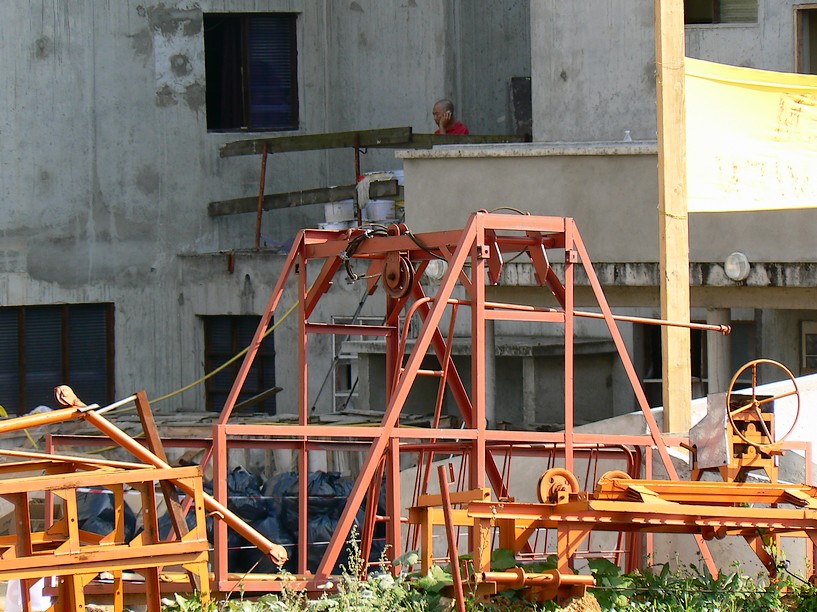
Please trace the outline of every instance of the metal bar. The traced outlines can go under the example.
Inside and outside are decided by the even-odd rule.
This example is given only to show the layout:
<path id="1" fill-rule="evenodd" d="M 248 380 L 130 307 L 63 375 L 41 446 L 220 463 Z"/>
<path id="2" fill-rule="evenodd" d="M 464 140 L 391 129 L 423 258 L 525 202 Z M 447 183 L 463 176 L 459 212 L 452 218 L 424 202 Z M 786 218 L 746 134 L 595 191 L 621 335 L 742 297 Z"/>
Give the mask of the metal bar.
<path id="1" fill-rule="evenodd" d="M 316 323 L 306 323 L 306 333 L 325 334 L 348 335 L 358 335 L 365 336 L 386 337 L 396 329 L 392 326 L 382 325 L 338 324 Z"/>
<path id="2" fill-rule="evenodd" d="M 267 160 L 268 156 L 268 144 L 265 142 L 263 146 L 260 177 L 256 224 L 255 241 L 255 249 L 260 250 L 261 226 L 263 211 L 265 184 Z"/>
<path id="3" fill-rule="evenodd" d="M 0 420 L 0 434 L 3 434 L 30 428 L 61 423 L 71 420 L 79 416 L 79 410 L 75 407 L 54 410 L 50 412 L 27 415 L 4 420 Z"/>
<path id="4" fill-rule="evenodd" d="M 689 322 L 677 322 L 660 319 L 613 314 L 612 318 L 616 321 L 638 323 L 652 325 L 681 327 L 692 329 L 717 332 L 725 335 L 731 333 L 731 325 L 718 325 Z M 518 311 L 526 313 L 552 313 L 564 315 L 565 311 L 553 308 L 537 307 L 517 304 L 494 302 L 485 302 L 486 309 Z M 605 320 L 604 314 L 584 311 L 573 310 L 573 315 L 577 317 Z"/>
<path id="5" fill-rule="evenodd" d="M 361 542 L 360 547 L 365 563 L 370 560 L 375 525 L 376 521 L 379 498 L 380 485 L 383 477 L 383 472 L 385 465 L 381 462 L 371 483 L 366 501 L 366 506 L 361 534 Z M 364 575 L 358 577 L 364 579 L 369 567 L 364 564 L 363 571 Z"/>
<path id="6" fill-rule="evenodd" d="M 388 554 L 392 562 L 402 555 L 401 542 L 402 521 L 401 514 L 401 490 L 400 467 L 400 452 L 398 440 L 392 439 L 387 450 L 388 454 L 385 468 L 389 474 L 386 484 L 388 521 L 386 526 L 387 532 L 387 542 L 390 547 Z M 396 567 L 393 571 L 397 571 Z"/>
<path id="7" fill-rule="evenodd" d="M 308 570 L 308 547 L 309 543 L 308 532 L 308 486 L 309 464 L 309 454 L 306 444 L 301 444 L 298 453 L 298 466 L 299 472 L 298 495 L 298 572 L 304 575 Z"/>
<path id="8" fill-rule="evenodd" d="M 213 443 L 212 447 L 214 456 L 213 471 L 213 492 L 216 499 L 223 504 L 228 504 L 227 476 L 228 468 L 228 454 L 226 426 L 216 424 L 213 428 Z M 214 536 L 214 566 L 216 581 L 219 590 L 223 589 L 222 582 L 229 571 L 228 556 L 228 538 L 227 525 L 222 521 L 215 521 L 213 526 Z"/>
<path id="9" fill-rule="evenodd" d="M 317 572 L 318 577 L 327 575 L 336 561 L 340 551 L 340 546 L 346 538 L 379 461 L 382 456 L 416 376 L 416 371 L 420 366 L 425 353 L 429 347 L 442 317 L 446 301 L 451 295 L 456 283 L 457 275 L 455 271 L 460 269 L 466 262 L 475 237 L 475 222 L 473 214 L 467 226 L 460 236 L 459 244 L 448 270 L 441 282 L 438 294 L 438 301 L 431 310 L 406 366 L 405 372 L 401 375 L 394 393 L 388 405 L 382 422 L 383 436 L 374 440 L 368 453 L 331 540 Z"/>
<path id="10" fill-rule="evenodd" d="M 85 466 L 106 467 L 129 469 L 139 469 L 144 468 L 144 464 L 109 460 L 75 456 L 59 455 L 46 452 L 42 453 L 31 451 L 18 451 L 6 449 L 0 449 L 0 456 L 16 457 L 41 460 L 37 463 L 72 463 Z M 13 464 L 23 468 L 30 466 L 33 462 L 21 462 Z M 10 464 L 2 464 L 3 468 Z M 106 440 L 108 444 L 111 441 Z"/>
<path id="11" fill-rule="evenodd" d="M 485 436 L 487 428 L 487 413 L 486 366 L 487 360 L 486 349 L 486 322 L 484 309 L 486 264 L 487 258 L 482 250 L 486 247 L 485 216 L 479 213 L 476 217 L 476 235 L 471 253 L 471 281 L 472 285 L 471 330 L 472 341 L 471 354 L 471 370 L 472 374 L 471 387 L 473 422 L 477 435 L 470 456 L 470 472 L 468 482 L 469 489 L 485 487 L 486 473 L 486 465 Z M 471 538 L 475 537 L 472 531 Z"/>
<path id="12" fill-rule="evenodd" d="M 455 594 L 456 607 L 459 612 L 465 612 L 465 601 L 459 562 L 459 558 L 456 539 L 452 522 L 449 486 L 452 479 L 446 478 L 446 467 L 451 471 L 453 471 L 450 462 L 447 466 L 442 465 L 438 466 L 438 476 L 442 502 L 442 507 L 447 535 L 450 563 L 452 570 L 453 585 Z"/>
<path id="13" fill-rule="evenodd" d="M 565 466 L 568 471 L 574 472 L 573 446 L 574 442 L 574 380 L 575 375 L 574 354 L 575 335 L 574 314 L 574 277 L 575 273 L 574 264 L 576 260 L 573 239 L 575 232 L 573 219 L 564 219 L 565 238 L 564 259 L 565 268 L 564 273 L 564 308 L 565 312 L 564 333 L 564 402 Z"/>
<path id="14" fill-rule="evenodd" d="M 273 291 L 252 341 L 249 346 L 246 354 L 218 420 L 216 424 L 224 424 L 229 418 L 257 353 L 259 349 L 278 303 L 283 293 L 283 290 L 290 273 L 295 265 L 296 260 L 303 247 L 304 231 L 301 231 L 296 239 L 284 264 L 280 277 Z M 212 448 L 205 455 L 201 463 L 203 469 L 207 467 L 212 457 Z"/>
<path id="15" fill-rule="evenodd" d="M 271 542 L 261 534 L 251 527 L 224 505 L 208 494 L 203 493 L 203 501 L 207 509 L 220 515 L 223 520 L 240 535 L 244 537 L 268 555 L 275 561 L 283 562 L 287 558 L 286 551 L 279 545 Z M 149 464 L 161 469 L 183 469 L 181 468 L 172 468 L 117 427 L 102 417 L 92 412 L 82 414 L 85 419 L 138 458 Z M 192 494 L 191 486 L 180 480 L 174 480 L 175 484 L 188 494 Z"/>

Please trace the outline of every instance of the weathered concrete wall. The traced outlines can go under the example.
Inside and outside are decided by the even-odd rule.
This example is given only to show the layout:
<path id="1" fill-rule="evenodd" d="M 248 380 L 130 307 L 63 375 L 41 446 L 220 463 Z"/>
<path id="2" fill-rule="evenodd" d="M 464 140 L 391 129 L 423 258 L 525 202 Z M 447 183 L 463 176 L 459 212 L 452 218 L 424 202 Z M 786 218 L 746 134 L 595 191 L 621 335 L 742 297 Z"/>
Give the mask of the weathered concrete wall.
<path id="1" fill-rule="evenodd" d="M 510 77 L 529 77 L 531 73 L 530 16 L 530 0 L 506 0 L 502 2 L 491 0 L 468 0 L 454 4 L 455 11 L 450 22 L 455 30 L 453 38 L 456 43 L 451 47 L 461 50 L 455 62 L 453 79 L 446 83 L 445 96 L 455 96 L 455 103 L 462 107 L 457 113 L 473 134 L 502 134 L 514 132 L 510 107 Z"/>
<path id="2" fill-rule="evenodd" d="M 620 140 L 627 129 L 634 140 L 654 139 L 656 134 L 655 90 L 655 20 L 653 3 L 636 0 L 601 0 L 590 3 L 545 0 L 531 3 L 533 111 L 534 141 L 579 141 Z M 794 49 L 793 0 L 759 0 L 759 22 L 754 24 L 697 25 L 686 27 L 686 54 L 692 57 L 742 66 L 779 71 L 794 71 Z"/>
<path id="3" fill-rule="evenodd" d="M 654 143 L 575 144 L 438 147 L 430 151 L 401 151 L 406 173 L 406 198 L 413 203 L 407 210 L 407 222 L 416 232 L 439 228 L 440 219 L 445 219 L 449 227 L 461 227 L 473 211 L 508 206 L 536 214 L 574 217 L 593 262 L 657 262 L 659 258 L 657 203 L 658 199 L 657 160 Z M 691 262 L 722 262 L 733 251 L 743 251 L 751 262 L 817 262 L 811 230 L 815 214 L 810 209 L 753 213 L 711 214 L 691 215 L 689 222 Z"/>
<path id="4" fill-rule="evenodd" d="M 37 3 L 7 3 L 0 26 L 0 107 L 7 109 L 0 117 L 0 305 L 24 305 L 107 301 L 116 303 L 116 389 L 125 393 L 145 385 L 152 396 L 181 386 L 202 375 L 201 314 L 261 313 L 276 278 L 279 262 L 262 256 L 239 256 L 235 274 L 227 274 L 225 258 L 204 262 L 180 255 L 250 247 L 254 242 L 255 215 L 208 219 L 207 202 L 257 194 L 260 167 L 259 156 L 220 159 L 219 146 L 241 136 L 206 132 L 203 12 L 297 12 L 300 120 L 299 134 L 408 125 L 418 132 L 432 132 L 431 103 L 446 94 L 478 112 L 499 116 L 500 99 L 496 86 L 525 47 L 528 25 L 525 3 L 482 2 L 486 28 L 469 2 L 414 0 L 401 4 L 362 0 L 341 3 L 312 0 L 173 0 L 162 2 L 75 0 L 43 0 Z M 267 170 L 267 193 L 351 182 L 355 179 L 352 150 L 271 155 Z M 284 210 L 264 216 L 262 234 L 269 242 L 288 243 L 299 229 L 324 219 L 322 206 Z M 372 152 L 362 157 L 362 171 L 400 167 L 391 151 Z M 513 50 L 494 48 L 498 63 L 455 47 L 483 45 L 487 35 L 493 47 L 513 43 Z M 451 19 L 466 19 L 468 35 L 457 44 Z M 337 311 L 317 316 L 352 313 L 359 296 L 350 296 L 351 308 L 339 297 Z M 281 358 L 279 379 L 292 379 L 293 363 Z M 191 390 L 182 401 L 201 406 L 202 392 Z M 468 74 L 468 92 L 460 92 L 454 73 Z M 283 410 L 291 399 L 284 390 L 280 403 Z"/>

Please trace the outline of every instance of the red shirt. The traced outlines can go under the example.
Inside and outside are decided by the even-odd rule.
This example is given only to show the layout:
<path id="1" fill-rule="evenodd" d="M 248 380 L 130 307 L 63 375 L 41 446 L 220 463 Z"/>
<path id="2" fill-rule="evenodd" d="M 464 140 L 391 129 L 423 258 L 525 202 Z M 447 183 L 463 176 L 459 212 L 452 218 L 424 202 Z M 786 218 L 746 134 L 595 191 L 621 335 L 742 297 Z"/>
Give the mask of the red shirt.
<path id="1" fill-rule="evenodd" d="M 465 125 L 458 121 L 454 124 L 448 127 L 446 134 L 459 135 L 469 135 L 469 130 Z M 438 134 L 441 133 L 439 129 L 433 133 Z"/>

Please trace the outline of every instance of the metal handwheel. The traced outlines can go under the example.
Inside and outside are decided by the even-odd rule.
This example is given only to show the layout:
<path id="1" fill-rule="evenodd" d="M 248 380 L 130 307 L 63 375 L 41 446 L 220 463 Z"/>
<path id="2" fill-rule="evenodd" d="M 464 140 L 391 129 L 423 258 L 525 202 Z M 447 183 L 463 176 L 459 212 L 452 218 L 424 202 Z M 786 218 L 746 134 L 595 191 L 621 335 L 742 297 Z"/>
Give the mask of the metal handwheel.
<path id="1" fill-rule="evenodd" d="M 745 442 L 760 449 L 768 449 L 784 441 L 793 431 L 799 418 L 800 410 L 800 396 L 794 375 L 787 367 L 776 361 L 768 359 L 756 359 L 744 365 L 735 375 L 731 381 L 727 395 L 727 412 L 729 420 L 734 432 Z M 796 408 L 795 417 L 791 426 L 785 434 L 776 440 L 773 433 L 769 431 L 763 418 L 761 406 L 789 396 L 796 396 Z M 758 368 L 762 365 L 769 365 L 781 369 L 785 374 L 792 386 L 791 390 L 770 397 L 758 398 L 757 393 L 757 378 Z M 749 411 L 754 411 L 757 416 L 760 427 L 771 443 L 759 443 L 748 438 L 737 428 L 734 416 Z M 741 375 L 751 368 L 751 398 L 747 398 L 746 402 L 732 409 L 732 400 L 744 397 L 735 393 L 735 387 Z"/>

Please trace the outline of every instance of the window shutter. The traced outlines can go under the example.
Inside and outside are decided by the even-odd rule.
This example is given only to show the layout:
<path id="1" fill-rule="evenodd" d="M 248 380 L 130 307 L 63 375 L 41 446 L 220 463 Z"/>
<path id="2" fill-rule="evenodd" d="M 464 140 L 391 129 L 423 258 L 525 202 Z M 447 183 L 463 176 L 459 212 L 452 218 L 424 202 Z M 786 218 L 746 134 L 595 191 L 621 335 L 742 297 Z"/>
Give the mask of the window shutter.
<path id="1" fill-rule="evenodd" d="M 757 22 L 758 11 L 757 0 L 720 0 L 720 8 L 721 12 L 720 19 L 721 23 L 732 23 Z"/>
<path id="2" fill-rule="evenodd" d="M 205 371 L 210 372 L 221 365 L 251 343 L 260 321 L 259 316 L 222 316 L 216 315 L 203 317 L 205 333 Z M 275 386 L 273 335 L 269 334 L 262 342 L 237 400 L 240 403 L 270 388 Z M 240 359 L 206 380 L 207 409 L 218 411 L 222 410 L 243 361 Z M 276 396 L 272 395 L 246 409 L 250 412 L 266 412 L 274 414 L 276 410 Z"/>
<path id="3" fill-rule="evenodd" d="M 248 34 L 247 47 L 249 70 L 250 116 L 250 126 L 254 128 L 268 128 L 286 129 L 297 126 L 297 87 L 295 65 L 296 54 L 295 39 L 295 16 L 290 14 L 253 16 L 248 19 Z"/>
<path id="4" fill-rule="evenodd" d="M 78 396 L 86 402 L 104 405 L 110 398 L 107 375 L 108 364 L 106 310 L 105 305 L 75 305 L 69 307 L 68 328 L 68 343 L 67 350 L 70 379 L 69 383 Z"/>
<path id="5" fill-rule="evenodd" d="M 0 402 L 9 416 L 16 414 L 20 407 L 20 394 L 19 345 L 18 324 L 19 314 L 17 309 L 0 310 Z"/>
<path id="6" fill-rule="evenodd" d="M 56 408 L 53 389 L 64 382 L 63 377 L 61 353 L 62 349 L 62 322 L 61 309 L 49 307 L 27 309 L 25 317 L 25 363 L 26 405 L 20 407 L 22 412 L 27 412 L 41 405 Z"/>

